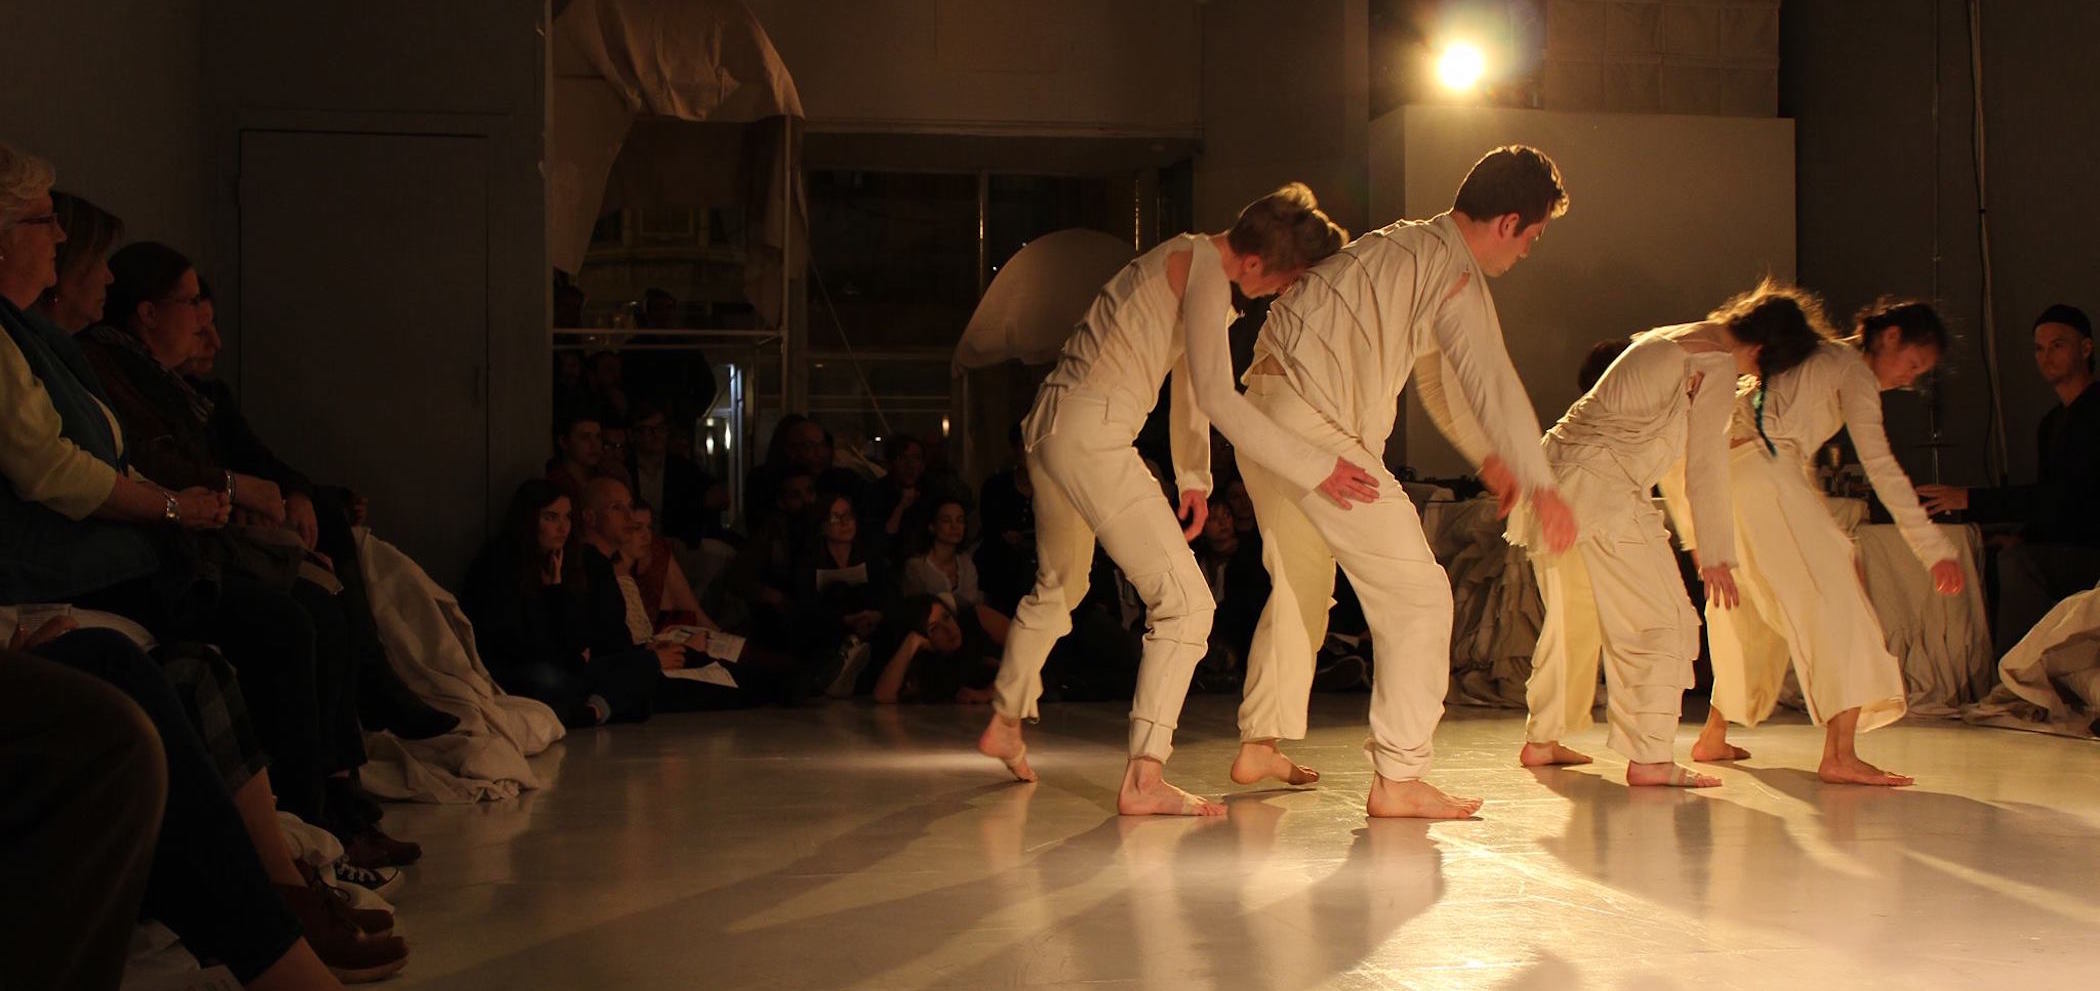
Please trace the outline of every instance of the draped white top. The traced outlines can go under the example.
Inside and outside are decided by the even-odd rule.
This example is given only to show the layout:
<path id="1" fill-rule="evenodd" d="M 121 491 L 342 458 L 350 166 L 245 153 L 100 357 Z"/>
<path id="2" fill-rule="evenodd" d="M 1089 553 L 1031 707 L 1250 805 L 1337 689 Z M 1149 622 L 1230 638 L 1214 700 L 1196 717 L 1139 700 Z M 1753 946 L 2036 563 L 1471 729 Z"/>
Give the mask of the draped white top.
<path id="1" fill-rule="evenodd" d="M 1677 338 L 1698 332 L 1700 324 L 1658 328 L 1638 335 L 1590 391 L 1580 398 L 1546 435 L 1542 445 L 1585 537 L 1626 532 L 1654 512 L 1648 491 L 1681 468 L 1690 509 L 1690 529 L 1699 535 L 1702 566 L 1732 565 L 1737 563 L 1728 472 L 1728 429 L 1737 379 L 1734 354 L 1726 350 L 1690 351 Z"/>
<path id="2" fill-rule="evenodd" d="M 1927 565 L 1954 558 L 1954 550 L 1921 507 L 1909 479 L 1893 455 L 1885 433 L 1879 383 L 1860 349 L 1844 342 L 1824 342 L 1804 363 L 1771 381 L 1764 400 L 1763 426 L 1780 459 L 1808 471 L 1814 453 L 1844 426 L 1873 487 L 1915 555 Z M 1756 387 L 1753 382 L 1739 392 L 1730 435 L 1737 442 L 1759 443 L 1754 405 Z"/>
<path id="3" fill-rule="evenodd" d="M 1099 397 L 1132 420 L 1142 420 L 1156 406 L 1160 385 L 1172 372 L 1175 384 L 1168 415 L 1177 491 L 1211 490 L 1209 429 L 1214 423 L 1242 456 L 1250 458 L 1309 490 L 1324 481 L 1334 468 L 1334 458 L 1274 424 L 1233 387 L 1228 330 L 1232 319 L 1231 286 L 1210 236 L 1183 233 L 1133 260 L 1101 291 L 1067 343 L 1044 387 Z M 1191 252 L 1189 275 L 1180 300 L 1176 300 L 1167 275 L 1168 258 L 1179 252 Z"/>
<path id="4" fill-rule="evenodd" d="M 1273 357 L 1296 392 L 1371 452 L 1382 452 L 1396 421 L 1400 391 L 1412 377 L 1432 421 L 1475 466 L 1498 454 L 1525 491 L 1553 487 L 1553 476 L 1538 448 L 1538 419 L 1508 356 L 1487 281 L 1448 213 L 1426 222 L 1403 221 L 1365 235 L 1314 267 L 1273 305 L 1255 346 L 1255 365 Z"/>

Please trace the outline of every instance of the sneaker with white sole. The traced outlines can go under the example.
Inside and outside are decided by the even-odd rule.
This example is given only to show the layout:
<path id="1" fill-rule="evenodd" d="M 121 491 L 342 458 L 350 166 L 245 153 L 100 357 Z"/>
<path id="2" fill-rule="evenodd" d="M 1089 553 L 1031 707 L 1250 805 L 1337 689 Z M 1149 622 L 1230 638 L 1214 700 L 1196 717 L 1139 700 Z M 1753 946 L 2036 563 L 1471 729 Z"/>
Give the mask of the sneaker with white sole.
<path id="1" fill-rule="evenodd" d="M 389 867 L 369 868 L 359 867 L 340 860 L 333 867 L 336 879 L 343 884 L 356 884 L 383 896 L 398 888 L 402 878 L 401 869 Z"/>

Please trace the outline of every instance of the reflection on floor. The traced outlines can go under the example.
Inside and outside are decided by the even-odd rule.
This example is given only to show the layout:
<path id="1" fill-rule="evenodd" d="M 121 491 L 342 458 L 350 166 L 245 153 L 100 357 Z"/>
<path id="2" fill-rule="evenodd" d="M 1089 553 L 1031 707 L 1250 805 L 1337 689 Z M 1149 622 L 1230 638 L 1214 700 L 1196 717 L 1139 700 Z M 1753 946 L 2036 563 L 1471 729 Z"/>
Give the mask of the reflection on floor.
<path id="1" fill-rule="evenodd" d="M 389 828 L 429 850 L 396 897 L 414 952 L 400 989 L 1197 988 L 1523 988 L 2090 987 L 2100 956 L 2100 749 L 2085 742 L 1933 722 L 1905 722 L 1866 737 L 1865 756 L 1920 780 L 1904 791 L 1820 785 L 1813 774 L 1821 732 L 1798 721 L 1737 733 L 1754 758 L 1720 772 L 1726 786 L 1702 793 L 1626 789 L 1597 729 L 1572 741 L 1600 757 L 1590 768 L 1532 773 L 1515 766 L 1519 715 L 1454 709 L 1439 731 L 1437 784 L 1489 800 L 1478 821 L 1437 824 L 1364 820 L 1363 696 L 1316 696 L 1312 739 L 1290 752 L 1327 773 L 1317 790 L 1233 793 L 1224 820 L 1120 820 L 1112 811 L 1123 737 L 1123 705 L 1048 706 L 1030 746 L 1041 784 L 1004 785 L 998 766 L 968 749 L 984 709 L 848 705 L 674 718 L 575 736 L 542 759 L 556 786 L 513 802 L 474 807 L 392 807 Z M 1171 772 L 1182 785 L 1213 794 L 1228 791 L 1234 699 L 1192 698 Z"/>

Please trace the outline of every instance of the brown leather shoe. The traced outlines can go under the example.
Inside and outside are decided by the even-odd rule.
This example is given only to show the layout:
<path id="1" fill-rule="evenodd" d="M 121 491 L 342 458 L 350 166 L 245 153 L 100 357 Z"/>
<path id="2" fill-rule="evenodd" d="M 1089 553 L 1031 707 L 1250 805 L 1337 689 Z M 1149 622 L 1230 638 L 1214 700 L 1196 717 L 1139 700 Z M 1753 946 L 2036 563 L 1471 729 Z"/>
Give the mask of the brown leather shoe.
<path id="1" fill-rule="evenodd" d="M 338 928 L 327 937 L 308 940 L 317 956 L 337 979 L 345 983 L 365 983 L 382 980 L 401 970 L 406 964 L 409 948 L 400 937 L 366 937 Z"/>
<path id="2" fill-rule="evenodd" d="M 279 884 L 275 886 L 309 935 L 323 931 L 331 921 L 340 921 L 368 936 L 385 936 L 391 934 L 395 920 L 392 911 L 358 908 L 350 892 L 325 883 L 312 868 L 300 861 L 298 866 L 307 883 L 303 887 Z"/>
<path id="3" fill-rule="evenodd" d="M 422 855 L 422 849 L 418 843 L 394 839 L 375 828 L 369 828 L 357 834 L 344 844 L 344 859 L 352 865 L 369 869 L 385 867 L 404 867 L 416 863 Z"/>

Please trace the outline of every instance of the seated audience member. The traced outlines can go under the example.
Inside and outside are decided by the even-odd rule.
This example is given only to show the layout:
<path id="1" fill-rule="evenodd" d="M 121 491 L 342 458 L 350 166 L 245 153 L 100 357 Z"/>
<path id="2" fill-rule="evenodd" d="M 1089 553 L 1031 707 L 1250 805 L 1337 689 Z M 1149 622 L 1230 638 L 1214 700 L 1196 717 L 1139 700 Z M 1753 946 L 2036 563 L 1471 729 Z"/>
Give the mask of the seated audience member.
<path id="1" fill-rule="evenodd" d="M 2100 385 L 2094 381 L 2092 325 L 2083 310 L 2057 303 L 2037 317 L 2033 330 L 2037 368 L 2059 402 L 2043 416 L 2037 431 L 2037 480 L 2034 484 L 1974 489 L 1942 485 L 1922 485 L 1917 488 L 1929 513 L 1965 510 L 1976 523 L 2021 523 L 2017 541 L 1997 551 L 1999 595 L 1994 634 L 1997 653 L 2003 657 L 2059 600 L 2100 583 Z"/>
<path id="2" fill-rule="evenodd" d="M 629 553 L 639 530 L 630 492 L 616 479 L 600 477 L 586 487 L 581 555 L 594 603 L 594 650 L 601 652 L 636 650 L 650 654 L 664 673 L 708 666 L 705 640 L 687 643 L 657 638 L 650 606 L 645 602 L 635 575 L 636 561 Z M 664 712 L 687 712 L 749 707 L 780 698 L 780 670 L 755 653 L 736 658 L 729 685 L 679 677 L 658 677 L 652 687 L 655 709 Z"/>
<path id="3" fill-rule="evenodd" d="M 194 640 L 216 643 L 238 670 L 244 694 L 256 702 L 257 730 L 276 758 L 280 807 L 312 823 L 329 824 L 326 778 L 356 765 L 330 749 L 343 736 L 322 733 L 315 688 L 316 664 L 311 622 L 289 597 L 230 574 L 213 581 L 187 549 L 191 533 L 207 533 L 225 524 L 230 506 L 223 485 L 167 490 L 131 468 L 124 435 L 78 342 L 27 306 L 57 282 L 55 247 L 64 241 L 48 194 L 52 173 L 47 163 L 0 149 L 0 272 L 0 391 L 7 428 L 0 451 L 0 550 L 0 602 L 71 602 L 119 613 L 145 625 L 164 643 Z M 355 834 L 350 822 L 337 822 L 332 828 Z M 354 797 L 339 789 L 336 805 Z"/>
<path id="4" fill-rule="evenodd" d="M 790 647 L 791 611 L 795 596 L 794 569 L 804 541 L 805 519 L 816 498 L 813 474 L 793 466 L 780 475 L 766 510 L 756 515 L 750 534 L 719 583 L 723 591 L 720 600 L 744 618 L 740 626 L 731 627 L 749 630 L 753 638 L 780 648 Z"/>
<path id="5" fill-rule="evenodd" d="M 324 554 L 342 587 L 340 594 L 347 643 L 356 654 L 358 714 L 368 728 L 388 731 L 405 739 L 418 740 L 448 733 L 458 725 L 458 718 L 425 705 L 396 675 L 386 657 L 372 612 L 349 511 L 340 493 L 315 486 L 306 475 L 283 461 L 255 432 L 231 389 L 212 376 L 221 346 L 209 285 L 200 282 L 199 323 L 200 347 L 179 370 L 187 382 L 211 404 L 207 424 L 213 452 L 227 467 L 275 482 L 285 495 L 286 525 L 298 535 L 303 546 Z M 82 201 L 77 209 L 95 210 Z"/>
<path id="6" fill-rule="evenodd" d="M 587 575 L 581 542 L 572 538 L 572 508 L 568 497 L 547 480 L 529 480 L 516 489 L 500 532 L 472 566 L 461 602 L 474 626 L 478 646 L 492 676 L 505 690 L 545 702 L 570 726 L 596 726 L 613 720 L 639 721 L 649 716 L 660 665 L 654 653 L 633 650 L 625 636 L 623 609 L 608 618 L 603 613 L 604 596 Z M 609 622 L 615 634 L 604 633 Z"/>
<path id="7" fill-rule="evenodd" d="M 1262 542 L 1252 502 L 1243 479 L 1234 475 L 1226 481 L 1222 490 L 1231 509 L 1235 532 L 1241 545 L 1251 547 L 1253 553 L 1259 558 Z"/>
<path id="8" fill-rule="evenodd" d="M 885 560 L 860 534 L 852 498 L 841 494 L 826 494 L 818 497 L 812 535 L 800 554 L 795 571 L 795 650 L 811 671 L 822 671 L 843 648 L 868 641 L 880 626 L 886 606 L 895 595 L 896 583 Z"/>
<path id="9" fill-rule="evenodd" d="M 1242 540 L 1237 524 L 1237 513 L 1227 495 L 1216 493 L 1209 499 L 1209 515 L 1195 549 L 1197 560 L 1218 608 L 1210 637 L 1213 649 L 1223 648 L 1229 659 L 1226 670 L 1242 670 L 1250 649 L 1254 630 L 1270 591 L 1270 581 L 1258 543 Z"/>
<path id="10" fill-rule="evenodd" d="M 896 611 L 907 626 L 879 668 L 871 666 L 862 678 L 876 702 L 984 703 L 991 700 L 1002 648 L 976 620 L 976 609 L 955 610 L 937 596 L 917 595 L 906 598 Z"/>
<path id="11" fill-rule="evenodd" d="M 628 461 L 630 454 L 629 429 L 624 419 L 608 415 L 601 423 L 598 474 L 617 479 L 632 487 L 632 478 L 628 469 Z"/>
<path id="12" fill-rule="evenodd" d="M 689 548 L 698 547 L 704 539 L 719 537 L 721 508 L 710 505 L 711 478 L 688 458 L 674 455 L 669 446 L 669 419 L 663 408 L 637 404 L 631 421 L 629 475 L 636 498 L 656 508 L 659 532 Z"/>
<path id="13" fill-rule="evenodd" d="M 222 961 L 246 987 L 337 987 L 337 978 L 354 982 L 377 980 L 401 969 L 408 955 L 405 941 L 386 934 L 393 926 L 392 912 L 353 910 L 314 875 L 303 873 L 289 850 L 275 813 L 261 756 L 248 741 L 207 741 L 200 735 L 198 718 L 183 701 L 163 670 L 121 633 L 106 629 L 77 630 L 63 617 L 19 638 L 16 647 L 106 683 L 138 705 L 160 738 L 167 799 L 144 899 L 144 916 L 163 922 L 201 959 Z M 232 737 L 244 736 L 245 716 L 237 690 L 228 684 L 221 709 Z"/>
<path id="14" fill-rule="evenodd" d="M 587 404 L 587 393 L 584 387 L 584 369 L 583 354 L 573 350 L 556 350 L 553 360 L 553 409 L 557 411 L 581 408 Z"/>
<path id="15" fill-rule="evenodd" d="M 984 596 L 979 586 L 977 568 L 971 557 L 962 551 L 961 545 L 967 534 L 967 513 L 961 499 L 944 498 L 930 505 L 931 512 L 918 539 L 918 549 L 904 564 L 900 592 L 904 595 L 932 594 L 941 597 L 952 607 L 962 604 L 975 605 L 983 602 Z"/>
<path id="16" fill-rule="evenodd" d="M 9 898 L 0 910 L 0 958 L 5 958 L 9 981 L 28 988 L 118 989 L 151 870 L 168 783 L 160 739 L 140 709 L 107 684 L 48 661 L 11 651 L 0 653 L 0 765 L 9 769 L 9 785 L 0 814 L 8 842 L 0 845 L 0 874 L 27 891 L 70 895 L 62 898 Z M 0 151 L 0 169 L 7 166 L 7 152 Z"/>
<path id="17" fill-rule="evenodd" d="M 601 414 L 592 409 L 580 407 L 558 412 L 554 427 L 555 456 L 550 463 L 546 479 L 570 500 L 572 510 L 580 508 L 585 486 L 591 479 L 599 475 L 604 456 L 602 436 L 603 419 Z"/>
<path id="18" fill-rule="evenodd" d="M 608 415 L 624 420 L 628 412 L 628 400 L 624 388 L 622 360 L 617 351 L 600 351 L 591 356 L 586 364 L 588 397 L 590 402 Z"/>
<path id="19" fill-rule="evenodd" d="M 86 331 L 83 346 L 130 442 L 133 464 L 149 478 L 173 488 L 224 484 L 242 526 L 201 543 L 206 559 L 218 565 L 223 600 L 241 583 L 250 599 L 236 615 L 239 628 L 257 625 L 255 612 L 284 608 L 282 595 L 293 603 L 282 621 L 300 620 L 303 627 L 279 627 L 282 638 L 297 639 L 315 659 L 311 684 L 294 690 L 314 699 L 313 728 L 293 732 L 319 732 L 325 757 L 323 787 L 330 797 L 329 813 L 316 822 L 353 845 L 356 836 L 370 832 L 380 847 L 399 850 L 398 862 L 413 860 L 412 844 L 399 844 L 375 831 L 381 808 L 354 783 L 355 770 L 365 761 L 357 698 L 360 665 L 334 575 L 308 553 L 286 524 L 285 500 L 275 482 L 230 470 L 214 450 L 209 428 L 213 405 L 177 373 L 203 346 L 202 293 L 196 269 L 178 251 L 156 242 L 136 242 L 112 254 L 103 323 Z M 224 626 L 215 632 L 241 675 L 243 690 L 252 697 L 269 698 L 274 692 L 259 682 L 254 657 L 244 662 L 224 640 L 237 634 Z M 274 706 L 257 706 L 258 713 L 274 712 Z M 276 666 L 274 656 L 259 666 Z"/>
<path id="20" fill-rule="evenodd" d="M 981 488 L 982 536 L 974 555 L 987 605 L 1010 616 L 1020 601 L 1032 591 L 1036 577 L 1037 555 L 1033 509 L 1033 491 L 1021 426 L 1017 423 L 1008 431 L 1012 465 L 987 477 Z"/>
<path id="21" fill-rule="evenodd" d="M 634 528 L 622 553 L 633 562 L 634 577 L 644 606 L 658 632 L 670 626 L 692 626 L 719 628 L 706 615 L 675 556 L 668 539 L 657 530 L 655 510 L 645 502 L 637 501 L 633 504 Z"/>
<path id="22" fill-rule="evenodd" d="M 830 433 L 820 424 L 801 414 L 789 414 L 778 423 L 770 440 L 766 462 L 753 470 L 747 480 L 748 503 L 754 506 L 772 505 L 776 488 L 791 470 L 805 471 L 814 479 L 818 491 L 843 492 L 857 499 L 865 484 L 865 479 L 857 473 L 834 465 L 834 450 Z"/>
<path id="23" fill-rule="evenodd" d="M 868 486 L 861 521 L 862 529 L 882 542 L 893 562 L 899 562 L 917 547 L 919 525 L 931 514 L 935 501 L 956 501 L 967 511 L 969 504 L 967 489 L 950 475 L 930 475 L 926 445 L 909 435 L 899 435 L 887 441 L 885 475 Z"/>

